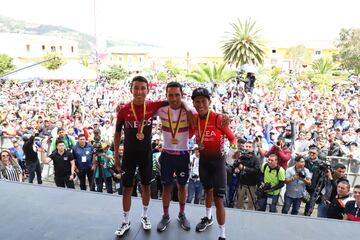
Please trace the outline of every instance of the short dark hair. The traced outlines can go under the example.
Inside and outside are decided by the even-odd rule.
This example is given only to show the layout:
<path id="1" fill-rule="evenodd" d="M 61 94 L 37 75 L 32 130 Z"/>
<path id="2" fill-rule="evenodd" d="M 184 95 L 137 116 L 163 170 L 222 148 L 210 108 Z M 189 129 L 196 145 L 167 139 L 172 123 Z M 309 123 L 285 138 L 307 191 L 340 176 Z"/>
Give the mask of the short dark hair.
<path id="1" fill-rule="evenodd" d="M 166 87 L 166 93 L 168 92 L 168 88 L 179 88 L 181 92 L 182 93 L 183 93 L 182 86 L 179 82 L 177 82 L 171 81 L 173 82 L 169 82 Z"/>
<path id="2" fill-rule="evenodd" d="M 360 189 L 360 185 L 356 185 L 352 188 L 356 189 L 354 188 Z"/>
<path id="3" fill-rule="evenodd" d="M 303 159 L 305 158 L 302 156 L 298 156 L 295 158 L 295 162 L 299 162 L 302 158 Z"/>
<path id="4" fill-rule="evenodd" d="M 64 140 L 60 138 L 61 139 L 57 139 L 56 142 L 56 146 L 57 146 L 62 143 L 65 144 Z"/>
<path id="5" fill-rule="evenodd" d="M 346 166 L 343 164 L 339 163 L 335 165 L 334 168 L 336 170 L 340 168 L 342 169 L 346 169 Z"/>
<path id="6" fill-rule="evenodd" d="M 142 82 L 146 83 L 147 90 L 149 90 L 149 86 L 148 81 L 145 77 L 141 76 L 135 76 L 132 80 L 130 87 L 132 90 L 133 83 L 136 82 Z"/>
<path id="7" fill-rule="evenodd" d="M 83 137 L 87 138 L 86 137 L 86 135 L 82 133 L 78 135 L 78 138 Z"/>

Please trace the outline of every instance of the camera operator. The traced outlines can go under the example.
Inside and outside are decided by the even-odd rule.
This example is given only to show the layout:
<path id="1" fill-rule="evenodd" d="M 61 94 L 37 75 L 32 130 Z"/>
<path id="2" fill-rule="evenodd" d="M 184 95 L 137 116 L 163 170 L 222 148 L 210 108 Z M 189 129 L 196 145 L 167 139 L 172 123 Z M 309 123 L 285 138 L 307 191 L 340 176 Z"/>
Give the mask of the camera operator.
<path id="1" fill-rule="evenodd" d="M 259 182 L 260 162 L 259 158 L 254 154 L 254 146 L 252 142 L 245 142 L 245 149 L 235 155 L 237 159 L 233 165 L 234 169 L 234 173 L 238 175 L 238 180 L 237 199 L 234 207 L 238 208 L 245 209 L 244 204 L 244 200 L 246 194 L 249 200 L 247 209 L 251 210 L 255 210 L 255 201 L 256 203 L 255 194 L 256 186 Z"/>
<path id="2" fill-rule="evenodd" d="M 199 176 L 199 162 L 200 152 L 197 144 L 195 144 L 193 148 L 193 153 L 190 157 L 190 177 L 188 183 L 188 190 L 187 203 L 191 203 L 191 202 L 194 196 L 194 204 L 198 204 L 200 203 L 200 199 L 202 195 L 203 189 L 203 187 L 200 181 Z"/>
<path id="3" fill-rule="evenodd" d="M 342 164 L 336 164 L 333 171 L 331 168 L 332 167 L 325 162 L 322 162 L 314 173 L 313 176 L 313 182 L 311 186 L 314 192 L 312 198 L 315 198 L 316 202 L 318 205 L 317 216 L 322 218 L 326 218 L 329 205 L 333 200 L 336 196 L 337 192 L 337 183 L 345 179 L 346 167 Z M 324 182 L 319 187 L 318 183 L 322 181 Z M 315 196 L 315 193 L 318 193 L 318 196 Z M 320 189 L 315 189 L 318 187 Z"/>
<path id="4" fill-rule="evenodd" d="M 292 208 L 291 215 L 297 215 L 301 204 L 302 199 L 304 196 L 306 190 L 304 185 L 311 185 L 311 177 L 310 172 L 305 166 L 305 159 L 301 156 L 297 156 L 295 159 L 295 166 L 289 167 L 286 171 L 286 177 L 285 181 L 286 185 L 286 190 L 284 198 L 284 204 L 282 210 L 282 214 L 287 214 L 292 204 Z"/>
<path id="5" fill-rule="evenodd" d="M 95 169 L 94 177 L 95 179 L 96 187 L 96 191 L 99 192 L 103 192 L 103 183 L 105 182 L 107 193 L 112 194 L 113 192 L 112 183 L 112 179 L 113 173 L 112 175 L 111 169 L 114 165 L 113 160 L 113 152 L 109 149 L 109 145 L 105 143 L 97 145 L 94 147 L 94 151 L 93 164 L 92 169 Z"/>
<path id="6" fill-rule="evenodd" d="M 338 219 L 343 219 L 343 217 L 345 213 L 345 206 L 348 201 L 351 200 L 349 193 L 350 193 L 350 185 L 348 181 L 346 180 L 340 180 L 337 185 L 336 191 L 337 195 L 334 197 L 329 205 L 327 212 L 327 218 Z"/>
<path id="7" fill-rule="evenodd" d="M 279 137 L 275 144 L 271 147 L 269 151 L 265 151 L 265 150 L 259 147 L 259 149 L 258 149 L 262 156 L 264 156 L 268 158 L 271 154 L 275 154 L 277 157 L 278 161 L 278 165 L 282 167 L 285 171 L 287 169 L 289 160 L 291 159 L 292 152 L 291 151 L 286 145 L 285 140 L 283 137 Z"/>
<path id="8" fill-rule="evenodd" d="M 263 173 L 261 177 L 261 183 L 257 191 L 259 211 L 266 211 L 266 206 L 270 204 L 270 212 L 277 212 L 276 206 L 277 204 L 281 189 L 284 185 L 285 181 L 285 171 L 282 167 L 278 165 L 278 157 L 274 153 L 269 155 L 267 163 L 264 163 L 261 168 L 261 173 Z"/>

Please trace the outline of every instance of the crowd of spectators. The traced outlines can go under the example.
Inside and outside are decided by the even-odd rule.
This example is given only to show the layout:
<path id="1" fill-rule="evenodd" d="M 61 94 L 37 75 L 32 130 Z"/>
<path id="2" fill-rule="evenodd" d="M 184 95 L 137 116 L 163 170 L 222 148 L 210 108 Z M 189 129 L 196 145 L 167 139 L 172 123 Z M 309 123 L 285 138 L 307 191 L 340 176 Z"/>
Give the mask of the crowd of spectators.
<path id="1" fill-rule="evenodd" d="M 272 90 L 255 80 L 254 74 L 247 77 L 226 83 L 206 84 L 212 94 L 212 110 L 226 114 L 230 119 L 230 126 L 238 139 L 238 145 L 247 151 L 239 152 L 238 159 L 252 159 L 251 167 L 238 160 L 235 167 L 233 161 L 228 161 L 228 182 L 227 203 L 229 207 L 244 208 L 244 199 L 247 198 L 248 206 L 253 209 L 257 205 L 255 193 L 259 183 L 253 174 L 253 181 L 247 181 L 251 174 L 258 173 L 263 183 L 267 180 L 266 173 L 272 174 L 271 178 L 278 178 L 270 190 L 264 190 L 267 195 L 278 196 L 286 184 L 285 203 L 282 213 L 288 213 L 291 202 L 295 208 L 292 213 L 297 215 L 299 202 L 295 199 L 302 199 L 305 191 L 312 195 L 316 189 L 313 176 L 322 161 L 331 165 L 334 172 L 326 174 L 330 181 L 337 167 L 346 169 L 348 176 L 357 177 L 360 167 L 360 85 L 358 81 L 347 81 L 342 84 L 334 84 L 331 89 L 321 92 L 310 80 L 302 81 L 290 77 L 285 85 L 276 85 Z M 122 104 L 131 100 L 129 79 L 114 85 L 104 81 L 99 84 L 66 81 L 58 82 L 33 82 L 22 84 L 7 82 L 1 82 L 0 112 L 1 158 L 1 173 L 13 166 L 7 173 L 11 173 L 11 180 L 21 181 L 23 177 L 28 178 L 31 183 L 35 176 L 34 172 L 38 171 L 37 164 L 26 159 L 22 144 L 33 137 L 33 148 L 37 153 L 41 163 L 45 163 L 48 156 L 57 149 L 56 141 L 60 136 L 69 149 L 74 149 L 81 134 L 86 142 L 93 143 L 97 133 L 101 132 L 101 140 L 110 150 L 112 145 L 116 112 Z M 195 203 L 201 202 L 201 186 L 199 186 L 195 144 L 193 150 L 188 202 L 192 201 L 191 197 L 195 194 Z M 153 129 L 154 171 L 156 176 L 156 157 L 161 149 L 160 120 L 155 120 Z M 151 82 L 148 98 L 152 100 L 165 99 L 165 82 Z M 190 92 L 200 83 L 182 82 L 186 99 L 191 106 Z M 291 182 L 297 182 L 304 179 L 312 182 L 302 181 L 301 189 L 307 189 L 299 194 L 292 192 Z M 152 198 L 158 198 L 161 190 L 155 180 Z M 299 178 L 296 168 L 307 168 L 305 178 Z M 278 198 L 261 204 L 261 210 L 267 205 L 276 206 Z M 276 161 L 276 166 L 280 171 L 271 172 L 271 163 L 266 163 L 270 159 Z M 336 195 L 336 192 L 325 199 L 328 208 Z M 344 183 L 341 175 L 339 183 L 343 189 L 351 186 Z M 97 189 L 101 188 L 103 181 L 97 180 L 95 184 Z M 6 160 L 5 153 L 12 153 L 10 160 Z M 109 177 L 117 174 L 109 171 L 105 177 Z M 111 184 L 105 180 L 107 190 Z M 332 180 L 333 189 L 338 187 Z M 83 180 L 81 189 L 86 189 Z M 1 174 L 0 178 L 5 178 L 5 174 Z M 38 175 L 38 183 L 42 182 Z M 272 206 L 271 211 L 276 211 Z M 17 163 L 11 159 L 17 159 Z M 18 176 L 19 171 L 23 173 Z"/>

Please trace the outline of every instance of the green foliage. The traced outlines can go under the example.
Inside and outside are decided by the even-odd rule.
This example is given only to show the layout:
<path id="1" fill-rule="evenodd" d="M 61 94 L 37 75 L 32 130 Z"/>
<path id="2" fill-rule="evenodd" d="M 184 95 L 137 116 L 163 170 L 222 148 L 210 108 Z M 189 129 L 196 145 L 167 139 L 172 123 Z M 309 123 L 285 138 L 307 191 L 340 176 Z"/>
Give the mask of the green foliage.
<path id="1" fill-rule="evenodd" d="M 12 61 L 14 60 L 9 56 L 5 54 L 0 54 L 0 75 L 2 75 L 15 69 L 15 66 Z"/>
<path id="2" fill-rule="evenodd" d="M 157 75 L 157 79 L 160 81 L 165 81 L 167 78 L 167 73 L 163 72 L 159 72 Z"/>
<path id="3" fill-rule="evenodd" d="M 111 68 L 110 69 L 102 71 L 101 74 L 101 75 L 105 77 L 111 81 L 115 81 L 124 80 L 128 75 L 128 71 L 120 65 L 113 65 L 109 67 Z"/>
<path id="4" fill-rule="evenodd" d="M 197 68 L 187 75 L 187 77 L 194 80 L 198 82 L 225 82 L 230 80 L 236 77 L 236 71 L 232 71 L 225 68 L 225 63 L 219 64 L 221 65 L 214 64 L 211 66 L 207 64 L 199 64 Z"/>
<path id="5" fill-rule="evenodd" d="M 47 53 L 43 58 L 43 60 L 50 60 L 41 64 L 43 65 L 43 66 L 50 70 L 54 70 L 58 69 L 61 65 L 65 63 L 65 62 L 61 57 L 61 55 L 55 52 L 50 52 L 52 53 Z"/>
<path id="6" fill-rule="evenodd" d="M 181 74 L 181 72 L 182 72 L 180 68 L 179 68 L 170 61 L 166 61 L 165 65 L 168 73 L 170 76 L 175 77 Z"/>
<path id="7" fill-rule="evenodd" d="M 228 32 L 229 36 L 227 40 L 224 41 L 222 48 L 224 55 L 224 61 L 231 64 L 236 64 L 237 68 L 239 65 L 250 64 L 250 63 L 255 65 L 259 64 L 263 64 L 265 56 L 265 47 L 260 38 L 259 35 L 260 30 L 255 29 L 256 21 L 252 21 L 251 19 L 246 19 L 244 23 L 238 19 L 238 23 L 231 23 L 233 30 L 232 34 Z"/>
<path id="8" fill-rule="evenodd" d="M 277 79 L 281 73 L 281 68 L 279 67 L 272 67 L 272 69 L 270 73 L 271 78 L 273 79 Z"/>
<path id="9" fill-rule="evenodd" d="M 334 68 L 334 64 L 333 63 L 330 59 L 326 58 L 320 58 L 312 63 L 311 65 L 314 72 L 320 74 L 327 74 Z"/>
<path id="10" fill-rule="evenodd" d="M 331 88 L 332 86 L 330 77 L 328 75 L 320 74 L 316 74 L 312 79 L 312 81 L 317 88 L 322 92 L 332 91 L 331 90 Z"/>
<path id="11" fill-rule="evenodd" d="M 89 56 L 83 56 L 81 59 L 81 64 L 86 67 L 90 66 L 89 65 L 89 60 L 90 62 Z"/>
<path id="12" fill-rule="evenodd" d="M 340 66 L 345 69 L 350 70 L 354 70 L 359 76 L 360 72 L 360 29 L 341 29 L 339 34 L 339 38 L 335 46 L 339 49 L 338 53 L 333 55 L 334 60 L 340 62 Z"/>

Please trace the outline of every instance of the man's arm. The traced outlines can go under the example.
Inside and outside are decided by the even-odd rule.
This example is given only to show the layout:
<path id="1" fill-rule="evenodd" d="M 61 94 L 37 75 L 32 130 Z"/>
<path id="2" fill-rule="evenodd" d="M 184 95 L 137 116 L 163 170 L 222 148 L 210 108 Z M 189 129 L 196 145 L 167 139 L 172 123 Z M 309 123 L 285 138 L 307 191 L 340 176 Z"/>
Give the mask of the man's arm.
<path id="1" fill-rule="evenodd" d="M 73 158 L 70 162 L 71 166 L 71 174 L 69 180 L 72 181 L 75 177 L 75 161 Z"/>
<path id="2" fill-rule="evenodd" d="M 115 167 L 119 172 L 121 168 L 121 166 L 119 158 L 119 149 L 121 138 L 121 134 L 122 126 L 123 126 L 122 122 L 118 119 L 116 123 L 116 128 L 114 138 L 114 163 Z"/>

